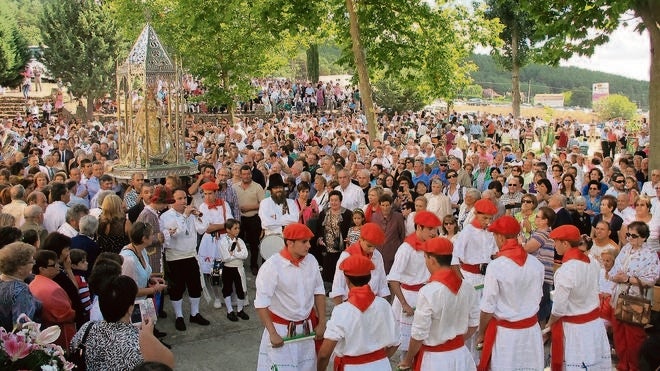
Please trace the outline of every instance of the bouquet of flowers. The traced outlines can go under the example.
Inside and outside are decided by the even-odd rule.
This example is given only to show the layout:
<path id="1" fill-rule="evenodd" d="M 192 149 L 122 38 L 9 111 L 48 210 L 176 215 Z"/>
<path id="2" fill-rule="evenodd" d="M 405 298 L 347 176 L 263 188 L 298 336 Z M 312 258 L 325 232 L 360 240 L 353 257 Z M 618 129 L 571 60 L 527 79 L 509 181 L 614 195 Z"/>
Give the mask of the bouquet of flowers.
<path id="1" fill-rule="evenodd" d="M 72 370 L 74 365 L 65 359 L 63 350 L 60 346 L 52 344 L 60 336 L 60 330 L 58 326 L 52 326 L 44 330 L 40 330 L 41 325 L 32 321 L 24 313 L 18 318 L 17 323 L 12 332 L 7 332 L 4 328 L 0 328 L 0 370 L 38 370 L 45 371 Z"/>

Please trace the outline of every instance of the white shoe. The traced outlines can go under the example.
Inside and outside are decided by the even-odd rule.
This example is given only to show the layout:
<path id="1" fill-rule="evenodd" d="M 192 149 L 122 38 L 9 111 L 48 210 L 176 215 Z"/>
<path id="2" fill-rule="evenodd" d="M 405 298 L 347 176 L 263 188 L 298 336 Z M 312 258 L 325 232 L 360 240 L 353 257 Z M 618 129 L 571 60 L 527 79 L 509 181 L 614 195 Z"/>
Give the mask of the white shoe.
<path id="1" fill-rule="evenodd" d="M 213 302 L 213 307 L 217 309 L 221 308 L 222 306 L 222 301 L 219 299 L 215 299 L 214 304 Z"/>

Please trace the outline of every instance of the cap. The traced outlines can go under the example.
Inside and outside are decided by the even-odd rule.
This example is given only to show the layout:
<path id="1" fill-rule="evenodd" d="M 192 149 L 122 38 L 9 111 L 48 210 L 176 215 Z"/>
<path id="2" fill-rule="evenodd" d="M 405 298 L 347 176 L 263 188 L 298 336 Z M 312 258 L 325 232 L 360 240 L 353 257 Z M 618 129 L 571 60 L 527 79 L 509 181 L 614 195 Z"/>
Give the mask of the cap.
<path id="1" fill-rule="evenodd" d="M 576 242 L 580 240 L 581 236 L 579 229 L 573 225 L 562 225 L 552 230 L 549 237 L 554 240 L 569 241 Z"/>
<path id="2" fill-rule="evenodd" d="M 453 245 L 451 241 L 446 238 L 442 237 L 436 237 L 427 241 L 424 245 L 423 250 L 429 254 L 440 255 L 452 255 L 453 251 Z"/>
<path id="3" fill-rule="evenodd" d="M 289 240 L 303 240 L 312 238 L 314 235 L 312 231 L 305 225 L 300 223 L 295 223 L 289 225 L 285 227 L 283 231 L 283 235 L 284 239 Z"/>
<path id="4" fill-rule="evenodd" d="M 375 269 L 375 266 L 371 259 L 361 255 L 354 254 L 345 259 L 338 267 L 343 271 L 345 275 L 357 277 L 370 275 L 371 271 Z"/>
<path id="5" fill-rule="evenodd" d="M 498 210 L 496 206 L 491 200 L 487 199 L 479 199 L 474 205 L 474 207 L 476 212 L 484 214 L 493 215 L 497 214 Z"/>
<path id="6" fill-rule="evenodd" d="M 202 190 L 209 191 L 216 191 L 220 188 L 219 187 L 215 181 L 208 181 L 202 185 L 201 188 Z"/>
<path id="7" fill-rule="evenodd" d="M 431 212 L 427 211 L 420 211 L 415 214 L 414 221 L 415 225 L 420 225 L 424 227 L 428 227 L 432 228 L 441 226 L 442 224 L 440 220 L 436 215 Z"/>
<path id="8" fill-rule="evenodd" d="M 365 223 L 361 229 L 360 236 L 362 238 L 371 244 L 378 246 L 382 245 L 385 241 L 385 236 L 384 232 L 380 226 L 374 223 Z"/>
<path id="9" fill-rule="evenodd" d="M 505 215 L 495 220 L 488 228 L 488 231 L 499 234 L 506 235 L 519 235 L 521 228 L 519 222 L 513 217 L 509 215 Z"/>

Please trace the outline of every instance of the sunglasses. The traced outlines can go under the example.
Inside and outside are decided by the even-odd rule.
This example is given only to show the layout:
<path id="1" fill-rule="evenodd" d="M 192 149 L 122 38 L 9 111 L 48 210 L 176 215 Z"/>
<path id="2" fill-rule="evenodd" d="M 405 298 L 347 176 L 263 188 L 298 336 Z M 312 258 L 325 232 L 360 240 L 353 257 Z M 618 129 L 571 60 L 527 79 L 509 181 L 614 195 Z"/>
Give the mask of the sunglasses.
<path id="1" fill-rule="evenodd" d="M 632 238 L 635 239 L 640 238 L 640 235 L 630 233 L 626 233 L 626 237 L 628 238 Z"/>
<path id="2" fill-rule="evenodd" d="M 454 225 L 457 223 L 453 222 L 446 222 L 443 224 L 448 225 Z"/>
<path id="3" fill-rule="evenodd" d="M 508 184 L 509 187 L 516 187 L 519 185 L 515 184 Z"/>
<path id="4" fill-rule="evenodd" d="M 458 176 L 454 174 L 450 175 L 447 176 L 448 179 L 455 178 Z"/>
<path id="5" fill-rule="evenodd" d="M 523 200 L 520 202 L 525 203 L 533 204 L 533 201 L 529 200 Z"/>
<path id="6" fill-rule="evenodd" d="M 617 183 L 624 183 L 624 180 L 615 180 L 612 182 Z"/>

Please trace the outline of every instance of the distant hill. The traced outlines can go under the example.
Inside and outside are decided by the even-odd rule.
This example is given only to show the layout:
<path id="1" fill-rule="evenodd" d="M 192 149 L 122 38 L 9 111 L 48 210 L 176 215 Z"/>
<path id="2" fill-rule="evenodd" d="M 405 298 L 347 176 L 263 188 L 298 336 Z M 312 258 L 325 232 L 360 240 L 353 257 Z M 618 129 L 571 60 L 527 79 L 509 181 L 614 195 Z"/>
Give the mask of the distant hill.
<path id="1" fill-rule="evenodd" d="M 537 64 L 531 64 L 522 69 L 520 75 L 520 90 L 526 96 L 531 88 L 531 96 L 540 93 L 560 93 L 572 91 L 571 100 L 565 104 L 571 106 L 591 107 L 591 99 L 592 83 L 610 82 L 610 94 L 619 94 L 627 96 L 630 100 L 637 103 L 639 108 L 648 109 L 648 95 L 649 83 L 616 75 L 574 67 L 553 67 Z M 471 74 L 475 84 L 481 85 L 484 89 L 491 88 L 501 95 L 511 90 L 511 74 L 500 67 L 490 55 L 473 54 L 471 58 L 479 69 Z"/>

